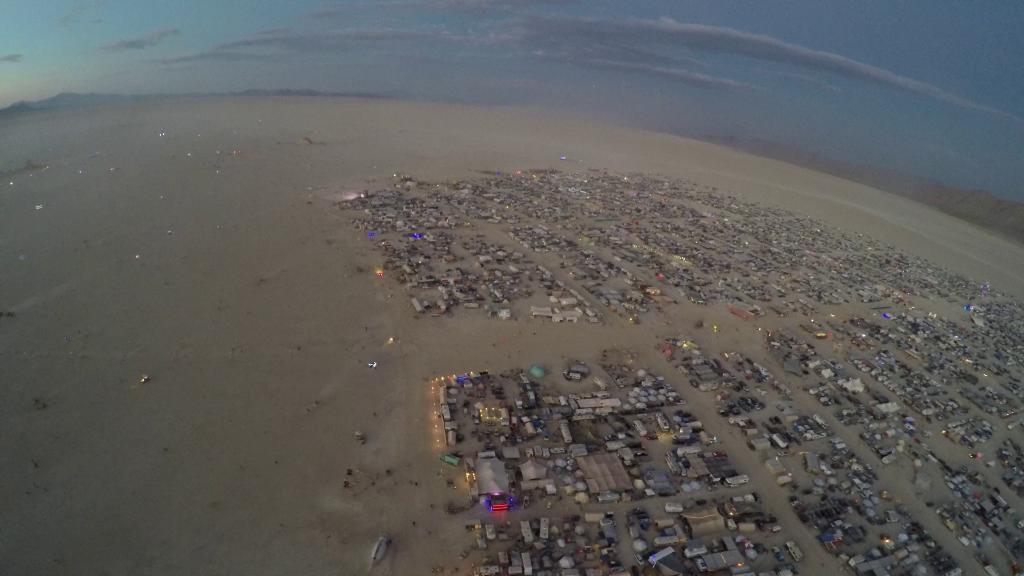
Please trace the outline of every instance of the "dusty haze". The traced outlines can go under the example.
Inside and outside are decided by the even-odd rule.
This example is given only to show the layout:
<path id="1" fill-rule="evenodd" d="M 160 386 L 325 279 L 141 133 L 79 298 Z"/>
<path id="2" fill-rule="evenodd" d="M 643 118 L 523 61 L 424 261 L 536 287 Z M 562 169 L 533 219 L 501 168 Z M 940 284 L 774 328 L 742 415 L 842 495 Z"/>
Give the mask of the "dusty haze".
<path id="1" fill-rule="evenodd" d="M 590 167 L 683 176 L 878 238 L 1016 295 L 1024 295 L 1024 247 L 913 202 L 809 170 L 691 140 L 661 134 L 566 121 L 520 110 L 396 102 L 310 98 L 246 98 L 201 100 L 29 115 L 0 122 L 0 168 L 15 168 L 30 160 L 49 168 L 15 177 L 0 188 L 0 308 L 16 314 L 0 320 L 0 510 L 0 564 L 12 574 L 296 574 L 360 573 L 375 535 L 389 529 L 401 548 L 387 569 L 396 574 L 420 573 L 424 566 L 449 562 L 466 539 L 460 526 L 436 522 L 446 491 L 426 434 L 430 406 L 423 378 L 470 363 L 485 367 L 505 361 L 513 351 L 478 344 L 481 338 L 514 342 L 516 358 L 540 356 L 557 344 L 566 354 L 583 353 L 624 338 L 606 326 L 570 342 L 553 329 L 483 320 L 432 322 L 410 318 L 402 293 L 373 282 L 374 257 L 361 233 L 324 199 L 324 191 L 359 190 L 398 171 L 429 179 L 464 178 L 483 170 L 553 167 L 568 170 Z M 368 432 L 367 447 L 353 443 L 354 429 Z M 421 536 L 432 525 L 441 545 Z M 357 485 L 352 493 L 340 488 L 347 477 Z M 383 346 L 394 335 L 401 345 Z"/>

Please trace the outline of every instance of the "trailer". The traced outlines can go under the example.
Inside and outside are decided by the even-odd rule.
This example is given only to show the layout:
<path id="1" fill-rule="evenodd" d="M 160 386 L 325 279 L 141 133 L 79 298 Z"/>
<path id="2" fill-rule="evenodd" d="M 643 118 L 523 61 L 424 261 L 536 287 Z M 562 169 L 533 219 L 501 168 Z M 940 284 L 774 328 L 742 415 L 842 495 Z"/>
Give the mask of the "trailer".
<path id="1" fill-rule="evenodd" d="M 572 444 L 572 440 L 573 440 L 568 422 L 562 421 L 559 426 L 559 429 L 564 442 L 567 444 Z"/>
<path id="2" fill-rule="evenodd" d="M 529 521 L 525 520 L 520 522 L 521 528 L 521 532 L 525 543 L 529 544 L 533 543 L 534 539 L 534 534 L 531 526 Z"/>
<path id="3" fill-rule="evenodd" d="M 638 436 L 642 438 L 647 437 L 648 433 L 647 429 L 641 421 L 637 419 L 632 421 L 632 425 Z"/>
<path id="4" fill-rule="evenodd" d="M 777 433 L 773 433 L 770 438 L 773 444 L 780 450 L 784 450 L 788 447 L 788 443 L 781 435 Z"/>
<path id="5" fill-rule="evenodd" d="M 787 550 L 794 561 L 798 563 L 803 559 L 803 555 L 801 550 L 794 541 L 787 541 L 785 544 Z"/>
<path id="6" fill-rule="evenodd" d="M 667 418 L 660 412 L 656 412 L 655 416 L 659 429 L 663 432 L 668 432 L 671 430 L 671 426 Z"/>
<path id="7" fill-rule="evenodd" d="M 745 475 L 737 475 L 725 479 L 725 483 L 731 487 L 735 487 L 747 484 L 749 481 L 749 476 Z"/>

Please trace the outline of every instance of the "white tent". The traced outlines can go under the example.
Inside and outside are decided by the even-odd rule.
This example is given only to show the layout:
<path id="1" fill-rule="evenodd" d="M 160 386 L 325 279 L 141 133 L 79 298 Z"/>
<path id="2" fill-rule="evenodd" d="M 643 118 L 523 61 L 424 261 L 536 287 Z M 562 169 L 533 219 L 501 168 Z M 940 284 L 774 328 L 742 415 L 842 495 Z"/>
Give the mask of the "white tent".
<path id="1" fill-rule="evenodd" d="M 482 458 L 477 460 L 476 467 L 476 480 L 479 494 L 505 494 L 509 492 L 509 482 L 504 463 L 496 458 Z"/>

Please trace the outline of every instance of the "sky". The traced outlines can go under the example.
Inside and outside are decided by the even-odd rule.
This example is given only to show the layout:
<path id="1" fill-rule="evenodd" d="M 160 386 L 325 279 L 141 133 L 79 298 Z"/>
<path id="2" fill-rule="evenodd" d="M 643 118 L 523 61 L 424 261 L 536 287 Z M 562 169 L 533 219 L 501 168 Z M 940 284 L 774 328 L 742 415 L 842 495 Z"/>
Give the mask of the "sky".
<path id="1" fill-rule="evenodd" d="M 3 0 L 0 4 L 0 108 L 17 101 L 42 99 L 64 91 L 130 94 L 181 93 L 292 88 L 377 94 L 402 98 L 537 107 L 580 117 L 675 133 L 772 141 L 834 159 L 895 169 L 964 187 L 983 188 L 1024 202 L 1024 20 L 1024 1 L 976 3 L 943 0 L 738 2 L 678 0 L 644 2 L 548 0 L 188 0 L 161 2 L 140 0 Z"/>

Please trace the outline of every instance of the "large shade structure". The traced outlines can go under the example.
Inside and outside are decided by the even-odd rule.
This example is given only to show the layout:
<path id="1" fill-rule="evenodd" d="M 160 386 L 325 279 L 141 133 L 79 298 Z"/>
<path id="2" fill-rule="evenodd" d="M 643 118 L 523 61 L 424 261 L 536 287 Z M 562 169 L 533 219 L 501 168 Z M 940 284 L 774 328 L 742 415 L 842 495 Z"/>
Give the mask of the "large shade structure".
<path id="1" fill-rule="evenodd" d="M 593 493 L 628 490 L 632 488 L 632 481 L 618 456 L 613 453 L 600 453 L 583 456 L 578 459 L 579 466 L 583 473 L 589 491 Z"/>
<path id="2" fill-rule="evenodd" d="M 687 521 L 691 529 L 693 538 L 697 538 L 726 530 L 725 520 L 714 506 L 706 506 L 685 511 L 682 515 Z"/>
<path id="3" fill-rule="evenodd" d="M 530 481 L 544 479 L 547 475 L 547 467 L 542 463 L 532 459 L 522 463 L 519 467 L 524 481 Z"/>
<path id="4" fill-rule="evenodd" d="M 479 494 L 501 495 L 509 493 L 509 481 L 504 463 L 496 458 L 479 458 L 476 464 L 476 480 Z"/>

